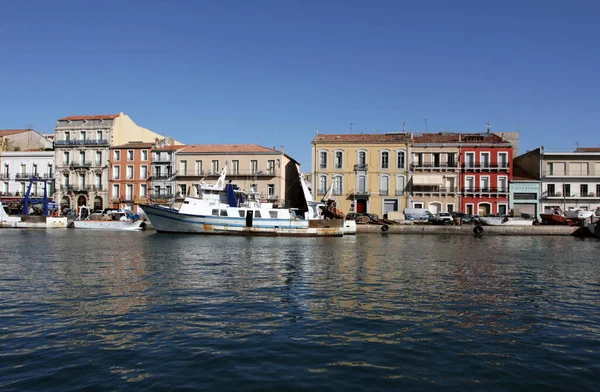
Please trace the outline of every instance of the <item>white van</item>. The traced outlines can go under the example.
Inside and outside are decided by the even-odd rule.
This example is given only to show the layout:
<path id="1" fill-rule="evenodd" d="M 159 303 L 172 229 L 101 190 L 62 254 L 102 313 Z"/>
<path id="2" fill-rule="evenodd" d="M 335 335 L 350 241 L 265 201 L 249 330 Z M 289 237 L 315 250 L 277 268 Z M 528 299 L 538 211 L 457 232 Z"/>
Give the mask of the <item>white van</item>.
<path id="1" fill-rule="evenodd" d="M 427 209 L 423 208 L 405 208 L 404 213 L 406 220 L 410 221 L 414 221 L 423 222 L 432 221 L 434 218 L 433 214 Z"/>

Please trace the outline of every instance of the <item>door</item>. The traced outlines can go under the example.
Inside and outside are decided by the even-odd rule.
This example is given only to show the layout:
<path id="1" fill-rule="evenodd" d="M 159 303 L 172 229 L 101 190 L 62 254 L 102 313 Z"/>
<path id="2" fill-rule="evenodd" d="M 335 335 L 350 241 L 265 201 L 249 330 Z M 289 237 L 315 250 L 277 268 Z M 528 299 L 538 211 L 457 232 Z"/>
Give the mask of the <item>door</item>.
<path id="1" fill-rule="evenodd" d="M 246 213 L 246 227 L 252 227 L 253 225 L 253 210 L 248 210 Z"/>
<path id="2" fill-rule="evenodd" d="M 363 199 L 359 199 L 361 200 L 356 200 L 356 212 L 359 213 L 365 213 L 367 209 L 367 201 Z"/>
<path id="3" fill-rule="evenodd" d="M 479 215 L 482 216 L 486 216 L 490 214 L 491 212 L 491 208 L 489 204 L 480 204 L 479 207 Z"/>
<path id="4" fill-rule="evenodd" d="M 437 202 L 433 202 L 429 204 L 429 208 L 428 208 L 431 213 L 435 215 L 437 213 L 442 211 L 442 207 L 441 203 Z"/>
<path id="5" fill-rule="evenodd" d="M 384 214 L 386 214 L 389 212 L 399 211 L 398 210 L 398 201 L 396 200 L 384 200 Z"/>

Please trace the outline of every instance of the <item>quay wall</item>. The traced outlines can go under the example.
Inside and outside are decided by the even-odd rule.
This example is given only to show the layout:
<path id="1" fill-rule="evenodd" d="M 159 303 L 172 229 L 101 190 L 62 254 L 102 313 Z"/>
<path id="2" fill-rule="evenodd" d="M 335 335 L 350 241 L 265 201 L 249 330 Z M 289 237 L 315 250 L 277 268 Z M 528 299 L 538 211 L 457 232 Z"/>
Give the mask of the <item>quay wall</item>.
<path id="1" fill-rule="evenodd" d="M 410 225 L 405 224 L 395 225 L 389 225 L 387 231 L 383 232 L 381 225 L 369 224 L 359 224 L 357 227 L 357 234 L 368 233 L 403 234 L 434 234 L 457 235 L 475 235 L 474 230 L 475 225 L 448 226 L 439 225 L 420 225 L 416 224 Z M 482 226 L 483 232 L 479 235 L 504 235 L 521 236 L 525 235 L 530 236 L 586 236 L 588 230 L 584 227 L 556 226 L 548 226 L 540 225 L 538 226 Z"/>

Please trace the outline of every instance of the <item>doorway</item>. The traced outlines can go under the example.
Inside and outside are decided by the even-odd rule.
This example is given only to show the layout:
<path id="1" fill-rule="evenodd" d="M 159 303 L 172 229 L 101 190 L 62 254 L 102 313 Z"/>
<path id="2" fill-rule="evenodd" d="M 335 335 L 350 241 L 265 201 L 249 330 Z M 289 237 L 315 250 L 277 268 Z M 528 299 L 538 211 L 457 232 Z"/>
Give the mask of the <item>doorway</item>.
<path id="1" fill-rule="evenodd" d="M 367 201 L 364 199 L 360 199 L 356 200 L 356 212 L 359 213 L 366 213 L 367 211 Z"/>

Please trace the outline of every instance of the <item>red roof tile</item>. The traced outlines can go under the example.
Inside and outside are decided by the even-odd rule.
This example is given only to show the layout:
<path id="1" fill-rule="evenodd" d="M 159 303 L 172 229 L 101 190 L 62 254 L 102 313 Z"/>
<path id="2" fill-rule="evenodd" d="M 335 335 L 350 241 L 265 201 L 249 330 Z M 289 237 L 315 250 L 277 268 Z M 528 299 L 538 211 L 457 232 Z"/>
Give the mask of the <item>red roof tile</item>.
<path id="1" fill-rule="evenodd" d="M 210 145 L 199 144 L 182 146 L 183 148 L 178 152 L 185 153 L 271 153 L 276 152 L 280 153 L 280 151 L 253 144 L 214 144 Z"/>
<path id="2" fill-rule="evenodd" d="M 32 131 L 31 129 L 8 129 L 6 130 L 0 130 L 0 137 L 8 136 L 10 135 L 17 134 L 25 132 Z"/>
<path id="3" fill-rule="evenodd" d="M 313 140 L 314 144 L 323 142 L 324 143 L 398 143 L 396 142 L 404 143 L 411 140 L 409 134 L 405 133 L 389 133 L 385 134 L 318 134 Z"/>
<path id="4" fill-rule="evenodd" d="M 594 147 L 581 147 L 583 148 L 578 148 L 574 151 L 577 152 L 600 152 L 600 148 Z"/>
<path id="5" fill-rule="evenodd" d="M 77 116 L 73 116 L 65 117 L 58 120 L 60 121 L 70 121 L 91 120 L 95 120 L 112 119 L 116 118 L 120 116 L 119 114 L 107 114 L 103 115 L 91 115 Z"/>
<path id="6" fill-rule="evenodd" d="M 459 143 L 459 133 L 423 133 L 421 134 L 416 134 L 414 137 L 414 143 Z"/>

